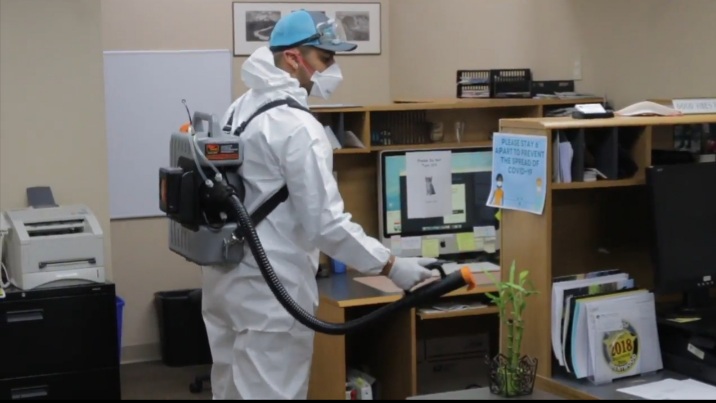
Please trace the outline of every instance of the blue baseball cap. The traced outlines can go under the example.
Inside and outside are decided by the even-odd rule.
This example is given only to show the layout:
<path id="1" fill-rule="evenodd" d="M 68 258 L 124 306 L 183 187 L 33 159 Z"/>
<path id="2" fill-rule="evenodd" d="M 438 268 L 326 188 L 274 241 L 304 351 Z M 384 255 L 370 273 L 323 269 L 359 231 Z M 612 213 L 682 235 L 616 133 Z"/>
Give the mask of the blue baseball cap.
<path id="1" fill-rule="evenodd" d="M 346 41 L 345 32 L 341 24 L 328 18 L 324 12 L 297 10 L 280 18 L 273 29 L 270 37 L 269 44 L 271 51 L 279 51 L 301 46 L 311 46 L 331 52 L 342 52 L 355 50 L 357 45 Z"/>

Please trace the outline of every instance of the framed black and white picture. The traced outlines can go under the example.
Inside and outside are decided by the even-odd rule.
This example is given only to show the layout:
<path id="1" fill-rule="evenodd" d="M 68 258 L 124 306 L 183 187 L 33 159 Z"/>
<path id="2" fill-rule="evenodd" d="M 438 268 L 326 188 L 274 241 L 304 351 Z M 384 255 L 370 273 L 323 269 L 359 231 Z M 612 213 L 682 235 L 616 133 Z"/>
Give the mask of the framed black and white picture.
<path id="1" fill-rule="evenodd" d="M 328 17 L 342 24 L 348 41 L 357 44 L 357 48 L 351 52 L 340 52 L 346 55 L 381 55 L 381 3 L 336 3 L 300 2 L 233 2 L 233 37 L 234 56 L 248 56 L 260 47 L 267 45 L 274 26 L 281 17 L 295 10 L 302 9 L 325 12 Z"/>

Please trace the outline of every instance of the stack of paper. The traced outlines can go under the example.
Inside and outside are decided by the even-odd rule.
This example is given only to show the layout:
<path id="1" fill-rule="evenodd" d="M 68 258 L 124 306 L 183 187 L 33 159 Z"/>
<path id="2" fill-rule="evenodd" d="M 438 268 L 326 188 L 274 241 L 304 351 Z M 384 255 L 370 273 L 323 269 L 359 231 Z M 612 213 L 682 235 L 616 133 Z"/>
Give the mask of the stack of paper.
<path id="1" fill-rule="evenodd" d="M 591 273 L 585 278 L 558 278 L 553 285 L 552 306 L 552 337 L 553 351 L 560 365 L 577 379 L 587 378 L 598 384 L 624 377 L 663 369 L 657 330 L 654 297 L 652 293 L 634 287 L 634 282 L 627 274 L 612 270 Z"/>
<path id="2" fill-rule="evenodd" d="M 565 133 L 558 132 L 553 143 L 553 183 L 572 183 L 572 163 L 574 151 L 570 142 L 564 134 Z"/>
<path id="3" fill-rule="evenodd" d="M 434 304 L 429 307 L 420 308 L 418 312 L 425 313 L 433 313 L 452 312 L 465 310 L 472 309 L 483 308 L 487 308 L 488 306 L 482 302 L 476 301 L 457 301 L 453 302 L 443 302 Z"/>
<path id="4" fill-rule="evenodd" d="M 676 109 L 650 101 L 641 101 L 628 106 L 615 112 L 616 115 L 621 116 L 651 116 L 655 115 L 660 116 L 675 116 L 683 114 Z"/>
<path id="5" fill-rule="evenodd" d="M 659 381 L 647 383 L 631 387 L 619 389 L 617 391 L 644 399 L 649 400 L 712 400 L 716 399 L 716 387 L 690 379 L 684 380 L 667 379 Z"/>

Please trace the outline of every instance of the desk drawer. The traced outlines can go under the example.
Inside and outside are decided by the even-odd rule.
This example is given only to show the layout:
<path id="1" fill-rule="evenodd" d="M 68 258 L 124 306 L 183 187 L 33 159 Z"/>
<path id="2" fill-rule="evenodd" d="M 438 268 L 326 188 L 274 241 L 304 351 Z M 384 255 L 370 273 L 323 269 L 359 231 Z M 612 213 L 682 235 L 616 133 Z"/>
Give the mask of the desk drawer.
<path id="1" fill-rule="evenodd" d="M 82 372 L 67 373 L 33 377 L 20 378 L 5 380 L 0 380 L 0 400 L 98 400 L 121 400 L 121 391 L 119 373 L 119 367 L 114 368 L 104 369 Z"/>
<path id="2" fill-rule="evenodd" d="M 8 301 L 0 304 L 0 344 L 4 352 L 3 363 L 0 367 L 0 378 L 12 378 L 42 374 L 49 374 L 103 367 L 118 366 L 118 349 L 115 296 L 111 293 L 100 294 Z"/>

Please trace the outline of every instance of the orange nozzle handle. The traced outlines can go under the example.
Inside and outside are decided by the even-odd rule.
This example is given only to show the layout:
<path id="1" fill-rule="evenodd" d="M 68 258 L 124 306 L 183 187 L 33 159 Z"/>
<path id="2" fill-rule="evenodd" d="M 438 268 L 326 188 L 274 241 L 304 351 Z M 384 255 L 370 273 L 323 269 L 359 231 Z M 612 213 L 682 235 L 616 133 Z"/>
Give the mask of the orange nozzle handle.
<path id="1" fill-rule="evenodd" d="M 460 269 L 460 270 L 462 277 L 466 284 L 468 290 L 471 290 L 477 286 L 476 280 L 475 280 L 473 275 L 469 268 L 470 267 L 465 266 Z"/>
<path id="2" fill-rule="evenodd" d="M 183 133 L 188 133 L 189 131 L 190 123 L 184 123 L 180 128 L 180 132 Z"/>

